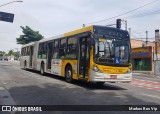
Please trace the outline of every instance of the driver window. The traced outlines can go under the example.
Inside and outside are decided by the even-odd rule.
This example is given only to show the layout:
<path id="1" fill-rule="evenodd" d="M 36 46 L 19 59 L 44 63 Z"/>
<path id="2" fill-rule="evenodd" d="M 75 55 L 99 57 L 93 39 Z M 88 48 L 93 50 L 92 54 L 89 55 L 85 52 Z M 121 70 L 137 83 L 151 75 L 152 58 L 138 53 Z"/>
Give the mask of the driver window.
<path id="1" fill-rule="evenodd" d="M 121 59 L 124 59 L 124 51 L 125 47 L 123 45 L 122 47 L 121 45 L 120 50 Z"/>
<path id="2" fill-rule="evenodd" d="M 116 47 L 115 50 L 115 57 L 118 58 L 120 54 L 119 53 L 119 49 L 120 51 L 119 47 Z"/>
<path id="3" fill-rule="evenodd" d="M 102 57 L 104 56 L 104 50 L 105 46 L 104 48 L 104 42 L 100 42 L 99 45 L 99 56 Z"/>

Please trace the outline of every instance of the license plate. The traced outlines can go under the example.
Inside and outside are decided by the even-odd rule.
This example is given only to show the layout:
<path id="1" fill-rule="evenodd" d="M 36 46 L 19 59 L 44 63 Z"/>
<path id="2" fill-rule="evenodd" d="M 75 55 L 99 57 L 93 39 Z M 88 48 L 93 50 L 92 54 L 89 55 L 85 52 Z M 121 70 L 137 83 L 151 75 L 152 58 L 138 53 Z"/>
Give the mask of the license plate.
<path id="1" fill-rule="evenodd" d="M 113 79 L 117 79 L 117 75 L 110 75 L 110 78 Z"/>

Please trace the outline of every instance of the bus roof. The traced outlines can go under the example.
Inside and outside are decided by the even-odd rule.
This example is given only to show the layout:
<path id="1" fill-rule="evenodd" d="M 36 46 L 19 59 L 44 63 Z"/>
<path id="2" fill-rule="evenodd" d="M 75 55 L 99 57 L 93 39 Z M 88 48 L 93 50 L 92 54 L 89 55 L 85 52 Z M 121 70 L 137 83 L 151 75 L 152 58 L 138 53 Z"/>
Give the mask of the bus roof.
<path id="1" fill-rule="evenodd" d="M 65 37 L 70 36 L 81 33 L 86 32 L 92 31 L 93 27 L 94 26 L 90 26 L 86 27 L 79 29 L 68 32 L 65 33 L 57 36 L 54 36 L 50 38 L 46 38 L 39 41 L 40 43 L 43 42 L 50 41 L 54 39 L 61 38 Z"/>
<path id="2" fill-rule="evenodd" d="M 25 47 L 30 46 L 35 44 L 35 42 L 31 42 L 31 43 L 23 45 L 22 44 L 22 48 Z"/>
<path id="3" fill-rule="evenodd" d="M 107 28 L 113 30 L 126 32 L 126 31 L 119 29 L 105 26 L 93 25 L 85 27 L 79 29 L 64 33 L 64 34 L 59 35 L 48 38 L 43 39 L 37 42 L 39 42 L 39 43 L 53 40 L 54 39 L 61 38 L 69 36 L 72 36 L 80 33 L 89 32 L 93 32 L 93 29 L 96 28 Z M 21 46 L 23 47 L 30 46 L 30 45 L 34 45 L 34 42 Z"/>
<path id="4" fill-rule="evenodd" d="M 48 38 L 43 39 L 38 42 L 42 43 L 41 42 L 51 41 L 51 40 L 64 37 L 63 33 L 62 35 L 59 35 Z"/>
<path id="5" fill-rule="evenodd" d="M 91 31 L 92 33 L 93 27 L 94 26 L 90 26 L 86 27 L 79 29 L 68 32 L 64 33 L 64 36 L 70 36 L 81 33 Z"/>

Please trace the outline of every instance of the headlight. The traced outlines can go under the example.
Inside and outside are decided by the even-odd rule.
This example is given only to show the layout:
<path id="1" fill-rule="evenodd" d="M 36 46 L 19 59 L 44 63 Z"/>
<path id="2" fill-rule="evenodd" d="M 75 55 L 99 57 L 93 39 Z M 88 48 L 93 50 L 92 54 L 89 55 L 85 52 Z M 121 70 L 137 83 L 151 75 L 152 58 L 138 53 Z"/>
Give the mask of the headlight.
<path id="1" fill-rule="evenodd" d="M 131 69 L 128 69 L 126 73 L 124 74 L 128 74 L 131 73 Z"/>
<path id="2" fill-rule="evenodd" d="M 101 73 L 103 72 L 97 67 L 99 66 L 93 65 L 93 71 Z"/>
<path id="3" fill-rule="evenodd" d="M 99 70 L 97 66 L 94 66 L 93 69 L 93 71 L 98 72 Z"/>

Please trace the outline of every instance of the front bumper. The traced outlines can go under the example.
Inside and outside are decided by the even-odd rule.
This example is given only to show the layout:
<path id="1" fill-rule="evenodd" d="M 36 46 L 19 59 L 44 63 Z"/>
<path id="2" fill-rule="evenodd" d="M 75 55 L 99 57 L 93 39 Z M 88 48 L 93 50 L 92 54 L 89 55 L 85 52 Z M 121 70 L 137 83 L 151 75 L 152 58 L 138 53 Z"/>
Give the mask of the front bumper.
<path id="1" fill-rule="evenodd" d="M 90 74 L 90 81 L 93 82 L 128 82 L 128 83 L 132 81 L 132 73 L 124 74 L 107 74 L 96 72 L 92 70 Z M 116 79 L 112 79 L 111 76 L 111 75 L 115 75 L 118 77 Z"/>

